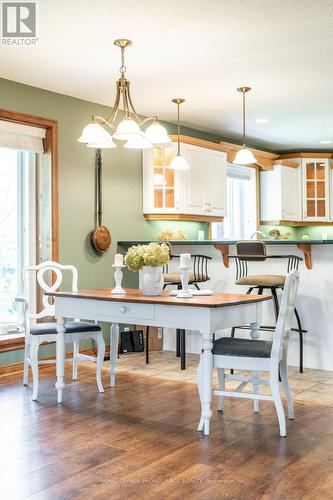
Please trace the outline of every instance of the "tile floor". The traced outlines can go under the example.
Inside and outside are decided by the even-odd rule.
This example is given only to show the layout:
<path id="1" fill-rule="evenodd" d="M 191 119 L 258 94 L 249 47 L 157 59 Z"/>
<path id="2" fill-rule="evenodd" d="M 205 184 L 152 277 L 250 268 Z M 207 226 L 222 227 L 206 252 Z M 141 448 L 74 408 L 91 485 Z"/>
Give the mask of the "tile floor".
<path id="1" fill-rule="evenodd" d="M 176 358 L 174 352 L 164 351 L 154 351 L 150 353 L 150 363 L 146 366 L 144 353 L 134 353 L 125 355 L 121 355 L 118 361 L 118 372 L 125 372 L 144 376 L 155 377 L 170 380 L 177 380 L 189 383 L 196 383 L 196 368 L 198 364 L 198 355 L 192 354 L 187 354 L 186 359 L 186 371 L 180 371 L 180 359 Z M 293 395 L 294 401 L 317 403 L 324 405 L 333 406 L 333 371 L 325 371 L 321 370 L 305 369 L 304 373 L 299 373 L 298 368 L 294 367 L 289 367 L 289 375 L 290 385 Z M 234 388 L 239 382 L 231 380 L 227 382 L 227 388 Z M 269 387 L 261 386 L 261 391 L 265 392 L 269 391 Z M 216 373 L 214 373 L 214 384 L 217 383 Z M 105 370 L 109 369 L 108 364 L 105 364 Z M 265 379 L 265 373 L 261 376 Z"/>

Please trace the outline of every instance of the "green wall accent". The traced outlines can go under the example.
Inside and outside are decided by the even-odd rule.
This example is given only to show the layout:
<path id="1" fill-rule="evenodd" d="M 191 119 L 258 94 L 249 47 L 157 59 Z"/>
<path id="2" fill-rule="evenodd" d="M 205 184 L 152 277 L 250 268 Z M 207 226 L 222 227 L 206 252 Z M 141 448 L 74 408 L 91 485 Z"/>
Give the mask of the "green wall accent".
<path id="1" fill-rule="evenodd" d="M 328 226 L 324 225 L 326 226 L 316 226 L 298 227 L 297 226 L 296 231 L 298 239 L 302 239 L 302 236 L 305 234 L 309 236 L 309 239 L 324 239 L 323 234 L 327 234 L 327 239 L 333 239 L 333 224 L 332 226 Z"/>
<path id="2" fill-rule="evenodd" d="M 75 264 L 79 273 L 79 288 L 109 287 L 113 285 L 113 274 L 111 266 L 116 247 L 117 240 L 155 239 L 162 226 L 145 220 L 142 215 L 142 153 L 121 148 L 103 151 L 103 222 L 111 231 L 113 240 L 111 250 L 102 256 L 96 254 L 90 244 L 90 234 L 94 227 L 95 215 L 94 210 L 95 182 L 94 151 L 77 142 L 82 129 L 89 121 L 93 113 L 103 116 L 109 115 L 110 107 L 40 89 L 0 78 L 0 108 L 34 115 L 59 121 L 59 131 L 59 249 L 61 262 Z M 23 350 L 7 353 L 0 353 L 0 365 L 22 361 Z M 183 134 L 214 141 L 222 140 L 222 138 L 183 127 Z M 187 224 L 185 230 L 191 238 L 197 233 L 198 225 L 194 224 L 193 229 Z M 177 133 L 175 125 L 166 124 L 169 134 Z M 46 356 L 54 351 L 48 347 Z M 175 223 L 167 223 L 168 228 Z M 180 222 L 175 225 L 180 228 Z"/>
<path id="3" fill-rule="evenodd" d="M 276 229 L 280 231 L 281 235 L 285 235 L 289 233 L 288 239 L 298 239 L 297 234 L 297 228 L 296 228 L 292 226 L 286 226 L 278 225 L 274 226 L 268 225 L 262 225 L 258 228 L 265 234 L 266 239 L 271 239 L 270 235 L 269 237 L 269 232 Z"/>

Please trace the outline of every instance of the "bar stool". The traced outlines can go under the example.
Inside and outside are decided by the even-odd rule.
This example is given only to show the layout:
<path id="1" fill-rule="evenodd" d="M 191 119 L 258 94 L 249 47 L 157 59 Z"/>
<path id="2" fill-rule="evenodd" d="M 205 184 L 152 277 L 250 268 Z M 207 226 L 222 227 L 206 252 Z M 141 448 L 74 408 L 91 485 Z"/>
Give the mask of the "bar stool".
<path id="1" fill-rule="evenodd" d="M 267 255 L 267 248 L 265 242 L 261 241 L 240 241 L 236 243 L 236 255 L 228 256 L 235 259 L 236 265 L 236 279 L 235 284 L 249 287 L 246 293 L 251 294 L 253 290 L 258 290 L 258 294 L 261 295 L 265 289 L 270 290 L 273 299 L 276 321 L 279 313 L 279 302 L 277 294 L 277 290 L 283 290 L 286 278 L 286 275 L 248 275 L 248 262 L 254 261 L 263 262 L 269 259 L 284 258 L 288 259 L 287 268 L 287 274 L 291 271 L 298 270 L 299 262 L 303 260 L 301 257 L 294 255 Z M 303 334 L 308 332 L 303 329 L 299 313 L 295 307 L 295 315 L 297 324 L 297 328 L 292 328 L 291 331 L 297 331 L 299 335 L 299 364 L 300 372 L 303 373 Z M 239 325 L 233 327 L 231 331 L 231 337 L 234 338 L 236 329 L 250 329 L 249 325 Z M 276 326 L 260 326 L 260 330 L 267 331 L 273 331 Z"/>
<path id="2" fill-rule="evenodd" d="M 207 282 L 210 278 L 208 274 L 208 262 L 212 257 L 200 254 L 192 254 L 191 256 L 193 264 L 193 271 L 189 275 L 189 285 L 194 285 L 198 291 L 200 290 L 199 283 Z M 181 329 L 176 329 L 176 356 L 181 358 L 181 369 L 185 371 L 185 358 L 186 354 L 185 337 L 185 330 Z M 177 290 L 182 288 L 181 281 L 181 274 L 178 272 L 169 272 L 169 268 L 166 266 L 164 277 L 164 289 L 169 286 L 177 286 Z M 171 253 L 171 260 L 173 259 L 180 258 L 180 255 L 175 255 Z"/>

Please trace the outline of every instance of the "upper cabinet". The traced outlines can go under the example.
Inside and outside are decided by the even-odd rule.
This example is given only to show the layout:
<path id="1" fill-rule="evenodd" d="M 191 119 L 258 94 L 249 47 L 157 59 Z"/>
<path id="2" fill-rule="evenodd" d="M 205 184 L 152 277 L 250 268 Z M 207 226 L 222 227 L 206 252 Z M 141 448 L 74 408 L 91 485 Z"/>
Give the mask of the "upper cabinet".
<path id="1" fill-rule="evenodd" d="M 158 218 L 159 214 L 163 218 L 171 218 L 191 220 L 221 220 L 226 214 L 227 201 L 226 192 L 226 153 L 216 150 L 185 143 L 181 144 L 181 150 L 189 165 L 190 169 L 178 171 L 168 168 L 172 158 L 176 151 L 176 144 L 175 143 L 165 148 L 155 148 L 144 151 L 143 168 L 143 213 L 148 218 Z"/>
<path id="2" fill-rule="evenodd" d="M 328 159 L 314 159 L 302 159 L 303 198 L 303 221 L 314 221 L 323 222 L 329 220 L 329 163 Z"/>
<path id="3" fill-rule="evenodd" d="M 302 171 L 300 166 L 295 163 L 295 167 L 290 167 L 277 164 L 271 171 L 264 171 L 260 173 L 260 217 L 263 222 L 302 221 L 302 197 L 301 193 L 302 177 Z"/>

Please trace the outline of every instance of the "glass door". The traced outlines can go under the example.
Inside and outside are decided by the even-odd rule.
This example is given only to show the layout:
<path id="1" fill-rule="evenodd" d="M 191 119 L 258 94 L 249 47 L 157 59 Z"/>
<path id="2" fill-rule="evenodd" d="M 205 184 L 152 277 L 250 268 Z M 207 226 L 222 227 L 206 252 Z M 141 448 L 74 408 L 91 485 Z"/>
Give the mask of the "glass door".
<path id="1" fill-rule="evenodd" d="M 153 163 L 151 167 L 152 203 L 152 210 L 156 213 L 171 213 L 179 211 L 178 200 L 178 174 L 175 170 L 168 168 L 174 155 L 174 147 L 160 148 L 155 147 L 153 150 Z"/>
<path id="2" fill-rule="evenodd" d="M 323 221 L 328 220 L 328 160 L 316 160 L 310 159 L 304 161 L 303 169 L 304 181 L 303 187 L 304 189 L 304 220 Z"/>

